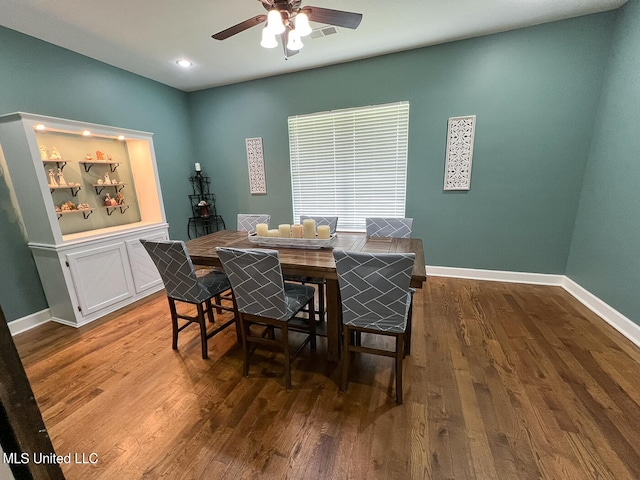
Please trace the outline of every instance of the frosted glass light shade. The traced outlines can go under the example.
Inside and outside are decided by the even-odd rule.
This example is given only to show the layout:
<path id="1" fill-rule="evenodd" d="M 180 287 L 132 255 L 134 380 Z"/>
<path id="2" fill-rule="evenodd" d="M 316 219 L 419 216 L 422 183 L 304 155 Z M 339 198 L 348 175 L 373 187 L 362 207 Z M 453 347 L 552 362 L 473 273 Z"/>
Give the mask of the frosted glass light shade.
<path id="1" fill-rule="evenodd" d="M 309 20 L 307 14 L 303 12 L 299 12 L 295 18 L 295 29 L 300 37 L 306 36 L 310 34 L 312 30 L 309 24 Z"/>
<path id="2" fill-rule="evenodd" d="M 262 33 L 262 39 L 260 45 L 265 48 L 273 48 L 277 47 L 278 44 L 275 35 L 267 28 L 269 27 L 264 27 Z"/>
<path id="3" fill-rule="evenodd" d="M 283 33 L 285 30 L 285 26 L 282 20 L 282 16 L 279 10 L 273 9 L 268 12 L 266 29 L 269 29 L 273 35 L 277 35 Z"/>
<path id="4" fill-rule="evenodd" d="M 304 46 L 298 33 L 296 29 L 289 31 L 287 46 L 287 49 L 294 51 L 298 51 L 299 50 Z"/>

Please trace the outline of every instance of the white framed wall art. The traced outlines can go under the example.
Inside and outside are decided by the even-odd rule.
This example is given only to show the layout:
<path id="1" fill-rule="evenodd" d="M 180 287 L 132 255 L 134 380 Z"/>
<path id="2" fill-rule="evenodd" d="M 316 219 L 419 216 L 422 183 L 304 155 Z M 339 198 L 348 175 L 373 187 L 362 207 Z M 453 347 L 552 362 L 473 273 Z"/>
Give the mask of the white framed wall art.
<path id="1" fill-rule="evenodd" d="M 245 139 L 247 156 L 250 188 L 250 194 L 266 194 L 266 180 L 264 164 L 262 138 L 259 137 Z"/>
<path id="2" fill-rule="evenodd" d="M 474 142 L 476 119 L 475 115 L 448 118 L 448 124 L 444 184 L 444 190 L 470 190 L 470 185 Z"/>

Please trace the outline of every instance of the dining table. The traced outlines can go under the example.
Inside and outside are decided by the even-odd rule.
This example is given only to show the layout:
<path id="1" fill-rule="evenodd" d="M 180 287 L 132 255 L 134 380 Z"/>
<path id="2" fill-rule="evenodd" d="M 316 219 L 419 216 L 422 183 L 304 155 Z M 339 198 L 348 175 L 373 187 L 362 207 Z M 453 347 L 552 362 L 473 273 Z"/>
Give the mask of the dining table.
<path id="1" fill-rule="evenodd" d="M 327 334 L 327 359 L 331 362 L 338 362 L 340 354 L 341 311 L 338 278 L 332 249 L 354 252 L 381 253 L 415 253 L 415 258 L 410 287 L 421 289 L 426 279 L 426 267 L 422 240 L 417 238 L 367 237 L 365 233 L 349 232 L 337 232 L 329 247 L 312 249 L 274 246 L 260 247 L 248 239 L 248 233 L 243 231 L 222 230 L 187 241 L 186 246 L 193 264 L 223 268 L 216 251 L 216 247 L 227 247 L 243 249 L 256 248 L 270 248 L 278 251 L 283 275 L 310 277 L 326 279 L 326 332 L 319 328 L 320 334 Z"/>

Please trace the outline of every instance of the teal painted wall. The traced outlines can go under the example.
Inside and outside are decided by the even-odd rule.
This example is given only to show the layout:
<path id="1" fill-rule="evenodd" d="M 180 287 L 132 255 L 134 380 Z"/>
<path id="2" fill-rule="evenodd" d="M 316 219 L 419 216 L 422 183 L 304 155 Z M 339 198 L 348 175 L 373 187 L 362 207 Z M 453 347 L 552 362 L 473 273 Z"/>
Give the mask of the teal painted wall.
<path id="1" fill-rule="evenodd" d="M 414 217 L 414 235 L 423 239 L 428 265 L 564 274 L 581 185 L 616 14 L 612 13 L 591 16 L 360 61 L 192 93 L 189 97 L 196 155 L 206 171 L 212 175 L 219 211 L 233 229 L 236 213 L 270 213 L 274 224 L 292 221 L 287 122 L 289 115 L 405 100 L 410 102 L 409 174 L 406 215 Z M 442 192 L 447 121 L 450 116 L 477 114 L 477 124 L 471 190 L 463 193 Z M 244 138 L 263 137 L 268 195 L 249 195 Z"/>
<path id="2" fill-rule="evenodd" d="M 187 178 L 197 160 L 212 177 L 219 210 L 233 229 L 237 212 L 271 212 L 274 223 L 291 221 L 291 204 L 287 124 L 288 115 L 404 100 L 411 102 L 407 216 L 414 216 L 415 235 L 424 239 L 427 263 L 435 265 L 565 274 L 583 178 L 589 180 L 591 173 L 585 170 L 614 31 L 617 48 L 630 49 L 624 35 L 637 35 L 637 28 L 616 27 L 616 11 L 340 65 L 187 94 L 15 32 L 0 27 L 0 114 L 18 110 L 154 132 L 156 154 L 172 238 L 185 238 L 189 187 Z M 11 321 L 47 307 L 31 256 L 8 207 L 8 193 L 0 176 L 0 303 Z M 442 192 L 447 119 L 451 116 L 477 114 L 477 126 L 472 184 L 470 192 Z M 263 136 L 268 195 L 249 195 L 244 138 Z M 606 94 L 616 98 L 617 75 L 628 75 L 621 66 L 608 71 Z M 571 265 L 579 265 L 579 235 L 575 235 Z M 578 225 L 589 214 L 583 196 Z M 637 13 L 635 0 L 627 10 Z M 606 117 L 600 114 L 599 132 Z"/>
<path id="3" fill-rule="evenodd" d="M 597 118 L 597 123 L 587 164 L 567 269 L 567 276 L 635 322 L 640 325 L 640 134 L 640 1 L 632 0 L 618 11 L 618 20 Z"/>
<path id="4" fill-rule="evenodd" d="M 180 238 L 186 237 L 186 221 L 190 212 L 188 197 L 190 186 L 188 179 L 191 170 L 189 162 L 193 155 L 190 136 L 188 106 L 186 93 L 149 80 L 5 28 L 0 27 L 0 114 L 20 111 L 154 132 L 154 144 L 171 237 Z M 0 303 L 9 321 L 29 315 L 48 307 L 32 257 L 17 225 L 4 178 L 0 174 Z"/>

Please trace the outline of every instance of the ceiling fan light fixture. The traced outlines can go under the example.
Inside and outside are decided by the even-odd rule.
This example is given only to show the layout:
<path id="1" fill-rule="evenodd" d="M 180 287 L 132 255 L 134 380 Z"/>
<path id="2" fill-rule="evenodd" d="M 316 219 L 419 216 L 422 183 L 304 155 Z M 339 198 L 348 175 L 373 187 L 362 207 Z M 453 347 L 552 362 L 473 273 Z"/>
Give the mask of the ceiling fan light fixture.
<path id="1" fill-rule="evenodd" d="M 286 46 L 288 50 L 295 51 L 302 49 L 304 45 L 301 40 L 300 36 L 296 29 L 289 31 L 288 37 L 288 41 Z"/>
<path id="2" fill-rule="evenodd" d="M 300 11 L 295 17 L 294 22 L 295 20 L 295 29 L 300 37 L 306 36 L 310 34 L 312 30 L 310 26 L 308 15 L 304 11 Z"/>
<path id="3" fill-rule="evenodd" d="M 285 26 L 283 22 L 281 12 L 277 9 L 273 9 L 268 12 L 266 29 L 269 29 L 273 35 L 277 35 L 282 34 L 285 30 Z"/>
<path id="4" fill-rule="evenodd" d="M 273 48 L 277 47 L 278 43 L 274 34 L 266 26 L 262 31 L 262 39 L 260 45 L 265 48 Z"/>

